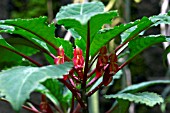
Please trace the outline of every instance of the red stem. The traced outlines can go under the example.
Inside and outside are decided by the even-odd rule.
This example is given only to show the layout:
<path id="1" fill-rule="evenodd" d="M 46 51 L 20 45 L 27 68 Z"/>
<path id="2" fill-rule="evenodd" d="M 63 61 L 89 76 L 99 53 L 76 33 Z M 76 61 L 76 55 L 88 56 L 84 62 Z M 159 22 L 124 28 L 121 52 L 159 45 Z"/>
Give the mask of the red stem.
<path id="1" fill-rule="evenodd" d="M 87 76 L 87 78 L 91 77 L 96 71 L 96 68 L 92 70 Z"/>
<path id="2" fill-rule="evenodd" d="M 97 55 L 93 60 L 90 65 L 88 71 L 90 70 L 94 62 L 95 62 L 99 55 Z"/>
<path id="3" fill-rule="evenodd" d="M 36 113 L 43 113 L 36 110 L 23 105 L 22 106 L 23 108 L 29 111 Z"/>
<path id="4" fill-rule="evenodd" d="M 19 52 L 12 49 L 8 48 L 4 46 L 1 46 L 6 49 L 19 55 L 23 57 L 31 62 L 39 67 L 43 66 L 44 65 L 40 64 L 34 60 L 27 56 Z"/>
<path id="5" fill-rule="evenodd" d="M 93 85 L 100 77 L 96 77 L 96 76 L 87 84 L 86 88 L 87 88 Z"/>
<path id="6" fill-rule="evenodd" d="M 80 96 L 73 86 L 68 83 L 63 79 L 57 79 L 64 84 L 73 94 L 76 98 L 78 102 L 79 102 L 82 107 L 85 107 L 84 103 L 82 101 Z"/>
<path id="7" fill-rule="evenodd" d="M 27 110 L 31 111 L 35 113 L 43 113 L 38 111 L 38 110 L 28 107 L 24 105 L 22 105 L 23 108 Z M 1 100 L 5 102 L 10 103 L 6 100 L 1 98 L 0 99 Z"/>
<path id="8" fill-rule="evenodd" d="M 103 82 L 101 82 L 98 86 L 88 93 L 87 96 L 89 97 L 93 94 L 98 90 L 100 89 L 103 84 Z"/>
<path id="9" fill-rule="evenodd" d="M 74 109 L 74 95 L 72 95 L 72 97 L 71 108 L 70 113 L 73 113 Z"/>
<path id="10" fill-rule="evenodd" d="M 76 107 L 73 112 L 74 113 L 79 113 L 81 109 L 81 107 L 79 103 L 78 103 Z"/>

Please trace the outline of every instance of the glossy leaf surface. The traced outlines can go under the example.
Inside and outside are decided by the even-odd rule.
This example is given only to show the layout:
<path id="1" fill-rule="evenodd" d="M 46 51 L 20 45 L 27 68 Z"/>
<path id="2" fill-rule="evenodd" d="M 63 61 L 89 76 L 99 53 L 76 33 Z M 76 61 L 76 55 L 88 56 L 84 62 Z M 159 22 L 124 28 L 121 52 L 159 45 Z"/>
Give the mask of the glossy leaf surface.
<path id="1" fill-rule="evenodd" d="M 149 36 L 138 38 L 135 39 L 130 41 L 128 45 L 128 46 L 130 50 L 130 54 L 128 60 L 129 61 L 141 52 L 152 45 L 163 42 L 170 42 L 170 38 L 162 35 L 151 35 Z"/>
<path id="2" fill-rule="evenodd" d="M 19 111 L 22 105 L 26 100 L 26 99 L 30 99 L 29 98 L 30 93 L 36 89 L 38 87 L 39 83 L 44 81 L 49 78 L 62 78 L 62 75 L 67 74 L 70 69 L 71 69 L 72 65 L 72 63 L 68 63 L 68 62 L 66 63 L 61 65 L 55 66 L 57 65 L 53 65 L 41 67 L 25 67 L 23 66 L 11 68 L 11 69 L 3 71 L 0 74 L 0 91 L 11 104 L 14 109 L 14 110 Z"/>
<path id="3" fill-rule="evenodd" d="M 124 93 L 112 95 L 106 95 L 105 98 L 110 98 L 108 99 L 113 98 L 119 99 L 126 100 L 127 100 L 131 102 L 144 104 L 148 106 L 152 107 L 157 104 L 163 103 L 163 98 L 159 95 L 155 93 L 147 92 L 143 92 L 141 93 L 137 93 L 133 94 L 129 93 Z"/>

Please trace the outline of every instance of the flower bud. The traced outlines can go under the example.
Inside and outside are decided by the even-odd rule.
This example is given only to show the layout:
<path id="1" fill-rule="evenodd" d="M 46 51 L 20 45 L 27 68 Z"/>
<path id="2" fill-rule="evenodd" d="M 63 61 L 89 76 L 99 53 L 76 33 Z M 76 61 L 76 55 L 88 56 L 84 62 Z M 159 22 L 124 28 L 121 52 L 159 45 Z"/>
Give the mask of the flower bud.
<path id="1" fill-rule="evenodd" d="M 64 62 L 64 57 L 59 56 L 54 59 L 54 64 L 59 65 L 59 64 L 63 64 Z"/>
<path id="2" fill-rule="evenodd" d="M 110 74 L 115 74 L 119 69 L 119 67 L 117 63 L 117 58 L 116 54 L 111 54 L 109 58 L 110 58 L 110 65 L 109 66 Z"/>
<path id="3" fill-rule="evenodd" d="M 73 62 L 75 69 L 83 69 L 84 65 L 84 59 L 82 50 L 79 48 L 75 48 L 74 51 L 74 56 L 72 60 L 73 60 Z"/>
<path id="4" fill-rule="evenodd" d="M 64 48 L 63 50 L 62 46 L 60 46 L 57 51 L 57 55 L 59 55 L 55 58 L 54 59 L 54 64 L 59 65 L 59 64 L 63 64 L 64 62 Z"/>
<path id="5" fill-rule="evenodd" d="M 60 46 L 57 51 L 57 55 L 60 56 L 64 57 L 64 50 L 62 46 Z"/>

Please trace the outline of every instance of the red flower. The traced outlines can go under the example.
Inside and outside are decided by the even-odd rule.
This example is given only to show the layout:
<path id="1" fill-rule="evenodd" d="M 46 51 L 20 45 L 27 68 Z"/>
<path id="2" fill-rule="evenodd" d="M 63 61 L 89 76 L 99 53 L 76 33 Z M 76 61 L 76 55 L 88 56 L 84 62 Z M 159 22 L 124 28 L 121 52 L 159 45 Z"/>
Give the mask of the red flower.
<path id="1" fill-rule="evenodd" d="M 58 56 L 54 59 L 54 63 L 57 65 L 65 63 L 64 62 L 64 50 L 61 45 L 58 49 L 57 54 Z"/>
<path id="2" fill-rule="evenodd" d="M 64 62 L 64 57 L 58 56 L 54 59 L 54 64 L 59 65 L 59 64 L 63 64 Z"/>
<path id="3" fill-rule="evenodd" d="M 60 46 L 57 51 L 57 55 L 59 56 L 63 56 L 64 58 L 64 50 L 62 46 Z"/>
<path id="4" fill-rule="evenodd" d="M 75 69 L 83 69 L 84 65 L 84 59 L 82 50 L 79 48 L 75 48 L 74 51 L 74 56 L 72 60 L 73 60 L 73 62 Z"/>

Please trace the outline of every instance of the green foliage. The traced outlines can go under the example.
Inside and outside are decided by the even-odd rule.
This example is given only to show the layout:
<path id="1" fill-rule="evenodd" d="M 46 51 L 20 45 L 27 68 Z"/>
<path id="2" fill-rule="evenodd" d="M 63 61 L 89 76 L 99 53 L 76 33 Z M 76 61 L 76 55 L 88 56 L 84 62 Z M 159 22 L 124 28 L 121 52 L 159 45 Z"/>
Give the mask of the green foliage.
<path id="1" fill-rule="evenodd" d="M 149 81 L 136 84 L 134 84 L 130 86 L 127 87 L 119 92 L 120 93 L 135 93 L 145 89 L 148 87 L 159 84 L 170 84 L 170 80 L 157 80 L 153 81 Z"/>
<path id="2" fill-rule="evenodd" d="M 89 25 L 90 27 L 90 43 L 92 43 L 94 38 L 96 37 L 95 35 L 97 34 L 104 24 L 110 24 L 112 19 L 117 16 L 118 16 L 117 11 L 104 12 L 104 7 L 102 3 L 100 2 L 91 2 L 93 3 L 77 4 L 72 4 L 61 8 L 59 13 L 56 16 L 56 17 L 58 24 L 60 24 L 64 25 L 67 29 L 71 29 L 74 33 L 74 37 L 76 32 L 76 37 L 80 36 L 81 38 L 75 40 L 77 46 L 80 47 L 85 53 L 86 46 L 86 42 L 88 27 L 88 21 L 90 21 Z M 99 50 L 92 49 L 94 50 L 90 50 L 90 51 L 94 51 L 95 53 Z M 92 54 L 92 58 L 94 55 L 95 54 Z M 91 48 L 94 48 L 92 45 Z M 101 47 L 100 45 L 99 47 Z M 94 8 L 91 8 L 92 7 Z M 91 55 L 91 52 L 90 53 Z"/>
<path id="3" fill-rule="evenodd" d="M 138 37 L 140 38 L 135 38 L 135 39 L 129 42 L 128 46 L 130 50 L 130 54 L 128 60 L 130 60 L 140 53 L 141 52 L 152 45 L 162 42 L 169 42 L 170 40 L 170 38 L 162 35 L 149 35 L 151 36 L 140 37 L 142 38 Z"/>
<path id="4" fill-rule="evenodd" d="M 162 35 L 156 35 L 142 36 L 142 33 L 150 27 L 163 23 L 169 24 L 170 23 L 168 14 L 154 16 L 149 18 L 145 17 L 139 20 L 125 24 L 122 24 L 113 28 L 104 28 L 104 24 L 111 24 L 112 19 L 118 16 L 117 11 L 104 12 L 104 5 L 100 2 L 91 2 L 93 3 L 73 4 L 62 7 L 56 17 L 57 23 L 63 26 L 70 31 L 75 39 L 75 45 L 82 49 L 84 57 L 80 55 L 82 50 L 78 49 L 73 53 L 73 46 L 70 42 L 60 38 L 55 38 L 55 25 L 46 23 L 47 17 L 42 17 L 30 19 L 18 19 L 0 20 L 0 33 L 4 33 L 17 34 L 17 37 L 13 38 L 5 39 L 0 36 L 0 47 L 1 51 L 0 62 L 4 61 L 21 61 L 22 57 L 23 57 L 31 61 L 29 56 L 34 54 L 39 51 L 42 51 L 51 65 L 54 61 L 58 60 L 60 64 L 60 60 L 65 57 L 69 61 L 71 61 L 74 54 L 73 64 L 74 62 L 74 68 L 72 63 L 65 63 L 60 65 L 38 67 L 24 66 L 17 67 L 4 71 L 0 72 L 0 84 L 6 84 L 0 87 L 0 94 L 4 96 L 6 100 L 10 102 L 15 111 L 19 111 L 22 105 L 28 99 L 31 92 L 35 90 L 47 96 L 52 101 L 55 106 L 60 106 L 65 113 L 68 110 L 72 99 L 72 103 L 77 103 L 73 100 L 77 100 L 82 107 L 86 106 L 86 97 L 91 95 L 101 87 L 104 85 L 109 85 L 110 80 L 120 79 L 122 74 L 121 69 L 145 49 L 155 44 L 163 42 L 169 42 L 170 38 Z M 152 107 L 157 104 L 163 103 L 163 99 L 157 94 L 148 92 L 138 92 L 150 86 L 158 84 L 169 84 L 170 80 L 159 80 L 155 81 L 145 82 L 133 85 L 126 88 L 116 94 L 106 95 L 105 98 L 116 98 L 119 104 L 120 109 L 119 112 L 123 113 L 127 111 L 130 102 L 141 103 Z M 101 50 L 99 56 L 95 57 L 99 50 L 111 40 L 117 37 L 121 37 L 121 44 L 114 50 L 115 54 L 108 53 L 107 50 Z M 120 58 L 120 54 L 116 52 L 128 42 L 129 53 L 129 57 L 123 64 L 118 62 L 116 57 Z M 66 57 L 58 51 L 61 46 L 63 47 Z M 101 68 L 98 70 L 91 70 L 90 66 L 92 65 Z M 166 49 L 164 57 L 169 53 L 169 49 Z M 14 52 L 16 55 L 10 59 L 10 58 Z M 85 57 L 91 58 L 88 62 Z M 90 48 L 85 47 L 87 43 Z M 95 65 L 94 61 L 97 61 L 97 66 Z M 62 78 L 59 83 L 57 79 Z M 37 61 L 32 61 L 35 65 Z M 95 74 L 100 78 L 96 78 Z M 68 89 L 64 89 L 66 85 Z M 18 37 L 19 34 L 22 37 Z M 38 64 L 37 66 L 43 66 Z M 64 85 L 60 83 L 62 81 Z M 84 59 L 86 59 L 84 64 Z M 89 75 L 89 70 L 91 71 Z"/>
<path id="5" fill-rule="evenodd" d="M 56 38 L 54 32 L 55 32 L 55 28 L 54 24 L 50 24 L 48 25 L 46 21 L 47 21 L 47 17 L 38 17 L 40 18 L 28 19 L 20 19 L 2 20 L 0 22 L 0 28 L 4 29 L 5 30 L 0 30 L 0 32 L 12 33 L 13 34 L 18 34 L 22 36 L 37 46 L 42 50 L 48 51 L 54 54 L 56 54 L 56 52 L 57 51 L 53 50 L 62 45 L 65 51 L 65 54 L 70 58 L 72 58 L 72 52 L 73 52 L 72 48 L 72 44 L 69 42 L 59 38 Z M 53 48 L 50 47 L 52 46 Z M 36 24 L 36 28 L 35 26 Z"/>
<path id="6" fill-rule="evenodd" d="M 157 104 L 163 103 L 163 98 L 159 95 L 155 93 L 147 92 L 143 92 L 141 93 L 137 93 L 133 94 L 129 93 L 125 93 L 110 95 L 106 95 L 105 98 L 113 98 L 127 100 L 131 102 L 144 104 L 148 106 L 152 107 Z"/>
<path id="7" fill-rule="evenodd" d="M 7 99 L 11 104 L 14 109 L 14 110 L 19 111 L 22 105 L 26 100 L 26 99 L 30 99 L 29 98 L 30 93 L 36 89 L 38 87 L 39 83 L 44 81 L 49 78 L 62 78 L 62 75 L 67 74 L 71 67 L 72 67 L 72 63 L 66 63 L 61 65 L 55 66 L 45 66 L 40 68 L 36 67 L 25 67 L 23 66 L 19 67 L 15 67 L 11 69 L 4 71 L 3 70 L 0 74 L 0 84 L 5 84 L 0 86 L 0 90 L 3 95 L 5 95 L 5 99 Z M 56 73 L 57 72 L 59 73 Z"/>
<path id="8" fill-rule="evenodd" d="M 56 105 L 62 106 L 61 107 L 65 110 L 63 111 L 67 111 L 70 106 L 70 101 L 72 97 L 72 96 L 71 92 L 67 89 L 65 89 L 64 85 L 62 83 L 55 79 L 49 79 L 47 80 L 40 85 L 40 86 L 35 90 L 44 94 Z"/>

